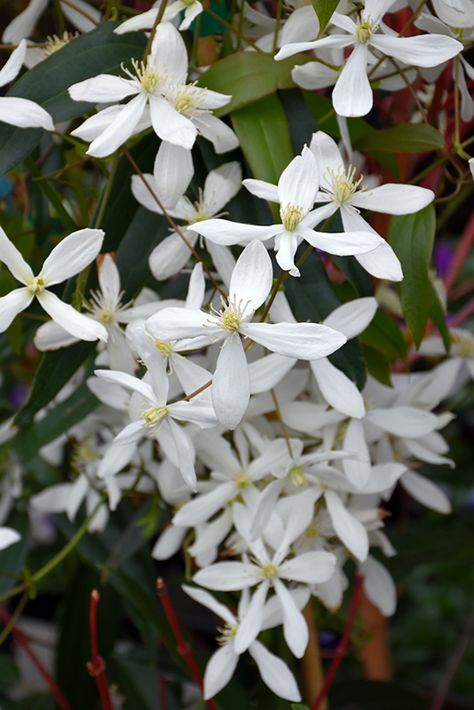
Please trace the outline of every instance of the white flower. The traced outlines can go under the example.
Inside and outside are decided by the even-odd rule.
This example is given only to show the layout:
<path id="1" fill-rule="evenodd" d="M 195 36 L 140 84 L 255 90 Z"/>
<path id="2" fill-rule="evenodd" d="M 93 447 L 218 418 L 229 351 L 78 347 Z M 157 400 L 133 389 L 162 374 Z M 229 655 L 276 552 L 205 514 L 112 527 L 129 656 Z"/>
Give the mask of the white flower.
<path id="1" fill-rule="evenodd" d="M 168 339 L 203 337 L 210 343 L 224 340 L 217 362 L 211 390 L 213 404 L 219 421 L 228 428 L 235 429 L 245 413 L 249 401 L 250 391 L 248 368 L 244 347 L 240 336 L 248 337 L 272 351 L 286 356 L 309 360 L 328 355 L 347 341 L 343 335 L 327 327 L 311 323 L 281 323 L 275 324 L 250 322 L 255 312 L 266 300 L 272 285 L 272 267 L 270 258 L 266 250 L 260 242 L 253 242 L 246 247 L 240 256 L 232 274 L 227 302 L 223 302 L 221 310 L 209 313 L 199 310 L 168 308 L 151 317 L 147 322 L 147 328 L 154 337 Z"/>
<path id="2" fill-rule="evenodd" d="M 0 96 L 0 122 L 4 122 L 14 126 L 22 128 L 35 127 L 40 127 L 50 131 L 54 131 L 54 125 L 50 114 L 44 109 L 36 103 L 28 99 L 11 96 Z M 27 44 L 23 39 L 0 71 L 0 88 L 14 80 L 17 76 L 24 62 Z"/>
<path id="3" fill-rule="evenodd" d="M 178 28 L 183 31 L 189 29 L 190 25 L 198 15 L 202 13 L 203 7 L 199 0 L 174 0 L 165 10 L 162 21 L 168 22 L 174 19 L 180 12 L 184 11 L 184 17 Z M 130 31 L 147 30 L 152 30 L 158 13 L 161 0 L 157 0 L 151 9 L 145 12 L 128 19 L 119 25 L 114 31 L 116 34 L 123 34 Z"/>
<path id="4" fill-rule="evenodd" d="M 210 171 L 205 181 L 203 190 L 199 190 L 199 199 L 193 202 L 183 195 L 168 212 L 172 217 L 191 225 L 199 220 L 209 219 L 220 212 L 223 208 L 237 193 L 241 186 L 241 167 L 237 161 L 223 164 L 219 168 Z M 149 256 L 150 269 L 157 280 L 165 280 L 182 269 L 190 258 L 190 249 L 175 231 L 156 246 Z M 155 167 L 154 175 L 145 174 L 145 179 L 160 198 L 172 180 L 175 170 L 180 167 L 170 163 L 168 170 L 164 171 Z M 138 202 L 150 210 L 161 214 L 161 210 L 139 176 L 132 176 L 132 192 Z M 227 249 L 210 241 L 205 245 L 218 266 L 223 262 L 227 263 L 229 259 L 226 255 Z M 198 235 L 184 228 L 182 230 L 189 244 L 194 247 Z"/>
<path id="5" fill-rule="evenodd" d="M 263 622 L 263 609 L 268 592 L 273 587 L 279 602 L 284 622 L 283 628 L 285 639 L 294 656 L 302 657 L 308 641 L 308 631 L 306 623 L 292 596 L 282 580 L 307 584 L 314 584 L 330 580 L 336 565 L 336 556 L 324 551 L 312 551 L 286 559 L 289 554 L 292 543 L 305 530 L 311 519 L 313 504 L 310 500 L 308 505 L 300 505 L 291 507 L 282 536 L 272 542 L 274 553 L 269 553 L 265 544 L 260 538 L 252 541 L 250 533 L 251 514 L 240 504 L 234 504 L 234 520 L 239 533 L 246 543 L 252 555 L 252 560 L 219 562 L 202 569 L 194 575 L 193 581 L 212 590 L 223 591 L 241 590 L 255 586 L 257 588 L 252 597 L 246 614 L 235 634 L 234 648 L 237 653 L 241 653 L 248 649 L 261 630 Z"/>
<path id="6" fill-rule="evenodd" d="M 238 617 L 234 615 L 228 608 L 219 602 L 210 594 L 202 590 L 183 585 L 183 590 L 193 599 L 207 608 L 226 623 L 220 631 L 219 641 L 221 648 L 216 651 L 208 662 L 204 676 L 204 699 L 213 698 L 230 680 L 236 668 L 240 654 L 235 648 L 235 637 L 240 624 L 247 613 L 249 601 L 247 589 L 242 593 L 239 605 Z M 286 663 L 266 649 L 264 645 L 255 640 L 250 644 L 248 651 L 255 661 L 263 682 L 277 695 L 287 700 L 296 702 L 301 699 L 296 682 Z M 264 605 L 262 612 L 263 619 L 262 630 L 274 627 L 281 623 L 280 615 L 272 599 Z M 299 609 L 303 607 L 308 600 L 309 594 L 304 588 L 299 588 L 291 594 Z"/>
<path id="7" fill-rule="evenodd" d="M 331 23 L 345 32 L 345 34 L 333 34 L 315 41 L 289 44 L 283 47 L 275 57 L 279 61 L 302 51 L 328 47 L 344 48 L 354 46 L 353 51 L 344 65 L 333 91 L 332 98 L 335 111 L 342 116 L 363 116 L 371 110 L 373 102 L 372 90 L 367 74 L 369 51 L 376 51 L 382 56 L 392 57 L 405 63 L 419 67 L 432 67 L 447 61 L 457 55 L 463 48 L 462 44 L 453 38 L 440 35 L 428 35 L 408 37 L 398 37 L 384 27 L 382 18 L 396 0 L 366 0 L 364 9 L 356 22 L 349 17 L 336 12 L 332 15 Z"/>
<path id="8" fill-rule="evenodd" d="M 124 69 L 129 78 L 105 74 L 99 75 L 73 85 L 69 88 L 69 94 L 74 100 L 98 103 L 116 103 L 128 98 L 132 99 L 124 105 L 108 107 L 84 123 L 71 134 L 84 138 L 89 130 L 94 137 L 87 153 L 96 157 L 107 157 L 123 144 L 138 130 L 151 126 L 162 140 L 190 150 L 199 131 L 213 142 L 221 132 L 232 134 L 236 146 L 238 142 L 230 128 L 209 112 L 228 103 L 231 97 L 186 83 L 188 64 L 186 48 L 180 34 L 169 22 L 158 24 L 150 53 L 145 61 L 132 60 L 133 71 Z"/>
<path id="9" fill-rule="evenodd" d="M 207 220 L 193 224 L 189 228 L 218 244 L 229 245 L 248 242 L 257 239 L 264 241 L 275 238 L 276 259 L 281 268 L 294 276 L 299 276 L 299 271 L 294 262 L 294 256 L 299 244 L 303 239 L 313 246 L 333 254 L 346 255 L 365 253 L 376 249 L 384 240 L 371 230 L 366 229 L 348 233 L 326 233 L 315 231 L 314 227 L 326 218 L 319 208 L 311 211 L 318 194 L 320 175 L 320 170 L 312 152 L 305 146 L 300 156 L 296 156 L 282 173 L 277 186 L 260 180 L 247 179 L 242 182 L 248 190 L 258 197 L 280 204 L 281 223 L 268 226 L 241 224 L 219 219 Z"/>
<path id="10" fill-rule="evenodd" d="M 395 215 L 408 214 L 419 211 L 432 202 L 435 196 L 431 190 L 416 186 L 389 183 L 370 189 L 365 189 L 363 183 L 363 175 L 356 177 L 356 169 L 352 166 L 346 167 L 336 143 L 330 136 L 320 131 L 313 135 L 310 147 L 320 165 L 324 166 L 321 176 L 321 188 L 315 202 L 327 204 L 321 209 L 326 218 L 340 211 L 344 229 L 376 232 L 359 213 L 362 208 Z M 403 278 L 401 267 L 398 259 L 389 245 L 383 240 L 378 248 L 366 254 L 356 254 L 355 257 L 368 272 L 377 277 L 398 281 Z"/>
<path id="11" fill-rule="evenodd" d="M 0 332 L 5 331 L 20 312 L 27 308 L 35 297 L 43 308 L 57 324 L 73 336 L 82 340 L 107 340 L 107 332 L 103 325 L 80 313 L 76 309 L 60 300 L 49 288 L 66 280 L 79 273 L 95 259 L 101 248 L 105 232 L 97 229 L 85 229 L 74 232 L 62 240 L 52 251 L 45 261 L 39 274 L 35 277 L 31 269 L 15 246 L 8 238 L 4 231 L 0 227 L 0 261 L 4 263 L 15 278 L 25 285 L 0 298 Z"/>

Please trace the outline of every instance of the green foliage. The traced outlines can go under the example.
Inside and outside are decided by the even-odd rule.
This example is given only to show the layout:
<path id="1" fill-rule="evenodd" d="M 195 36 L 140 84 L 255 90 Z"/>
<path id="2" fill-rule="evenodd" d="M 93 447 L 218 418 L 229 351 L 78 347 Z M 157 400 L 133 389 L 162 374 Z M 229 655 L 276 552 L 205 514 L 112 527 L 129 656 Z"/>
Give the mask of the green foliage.
<path id="1" fill-rule="evenodd" d="M 432 126 L 423 124 L 400 124 L 393 127 L 369 131 L 360 136 L 355 142 L 355 149 L 365 152 L 381 151 L 391 153 L 419 153 L 438 150 L 444 147 L 444 142 L 443 137 L 439 131 Z"/>
<path id="2" fill-rule="evenodd" d="M 339 3 L 339 0 L 311 0 L 314 9 L 318 17 L 320 25 L 320 34 L 324 31 Z"/>

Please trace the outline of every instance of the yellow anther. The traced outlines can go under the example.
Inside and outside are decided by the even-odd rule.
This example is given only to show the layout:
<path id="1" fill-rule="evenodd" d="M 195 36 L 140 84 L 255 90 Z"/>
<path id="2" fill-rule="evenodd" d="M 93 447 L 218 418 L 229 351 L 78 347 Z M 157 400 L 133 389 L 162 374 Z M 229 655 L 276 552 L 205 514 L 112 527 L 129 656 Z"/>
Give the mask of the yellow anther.
<path id="1" fill-rule="evenodd" d="M 371 39 L 377 27 L 371 20 L 367 19 L 357 23 L 356 28 L 356 35 L 359 42 L 363 44 L 367 44 Z"/>
<path id="2" fill-rule="evenodd" d="M 250 480 L 247 474 L 243 473 L 239 473 L 235 478 L 235 485 L 239 490 L 243 490 L 247 488 L 250 484 Z"/>
<path id="3" fill-rule="evenodd" d="M 306 478 L 303 469 L 299 466 L 295 466 L 290 469 L 289 474 L 293 484 L 297 487 L 300 487 L 304 485 L 306 481 Z"/>
<path id="4" fill-rule="evenodd" d="M 157 339 L 153 342 L 155 346 L 164 357 L 169 357 L 173 352 L 173 348 L 172 344 L 168 341 L 165 341 Z"/>
<path id="5" fill-rule="evenodd" d="M 34 277 L 30 284 L 27 287 L 30 294 L 35 295 L 39 294 L 45 289 L 46 285 L 46 281 L 44 277 L 36 276 L 38 277 Z"/>
<path id="6" fill-rule="evenodd" d="M 153 428 L 167 415 L 168 411 L 168 406 L 157 406 L 155 407 L 151 407 L 142 413 L 142 419 L 144 420 L 148 427 Z"/>
<path id="7" fill-rule="evenodd" d="M 302 216 L 302 209 L 296 206 L 289 204 L 284 210 L 281 215 L 282 219 L 283 225 L 286 231 L 292 232 L 296 230 L 301 220 Z"/>
<path id="8" fill-rule="evenodd" d="M 277 574 L 278 570 L 276 566 L 272 563 L 268 563 L 262 566 L 261 567 L 261 573 L 264 578 L 269 580 L 274 578 Z"/>
<path id="9" fill-rule="evenodd" d="M 356 172 L 356 168 L 350 165 L 347 170 L 338 174 L 332 174 L 333 191 L 336 201 L 341 205 L 348 201 L 353 194 L 357 191 L 363 179 L 363 174 L 357 179 L 355 179 Z"/>

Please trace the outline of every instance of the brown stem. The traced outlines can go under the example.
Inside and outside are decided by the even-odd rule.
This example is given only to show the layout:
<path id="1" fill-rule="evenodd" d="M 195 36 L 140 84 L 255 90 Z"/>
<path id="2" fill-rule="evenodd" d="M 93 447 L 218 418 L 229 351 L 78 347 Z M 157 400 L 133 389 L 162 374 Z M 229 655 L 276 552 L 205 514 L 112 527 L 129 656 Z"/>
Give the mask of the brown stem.
<path id="1" fill-rule="evenodd" d="M 392 679 L 392 666 L 389 639 L 389 630 L 388 621 L 363 593 L 359 612 L 360 617 L 367 635 L 368 639 L 359 655 L 365 678 L 377 681 L 388 681 Z"/>
<path id="2" fill-rule="evenodd" d="M 100 598 L 99 592 L 94 589 L 91 593 L 89 612 L 91 650 L 91 660 L 86 663 L 87 670 L 90 676 L 95 679 L 99 695 L 102 710 L 113 710 L 113 707 L 105 671 L 105 662 L 99 651 L 97 621 L 97 609 Z"/>
<path id="3" fill-rule="evenodd" d="M 322 660 L 319 645 L 316 625 L 313 613 L 312 600 L 311 598 L 303 610 L 303 615 L 306 621 L 309 632 L 309 637 L 308 644 L 301 662 L 302 677 L 305 697 L 306 701 L 310 706 L 318 696 L 324 683 L 324 678 Z M 322 710 L 327 710 L 328 704 L 324 698 L 320 706 Z"/>

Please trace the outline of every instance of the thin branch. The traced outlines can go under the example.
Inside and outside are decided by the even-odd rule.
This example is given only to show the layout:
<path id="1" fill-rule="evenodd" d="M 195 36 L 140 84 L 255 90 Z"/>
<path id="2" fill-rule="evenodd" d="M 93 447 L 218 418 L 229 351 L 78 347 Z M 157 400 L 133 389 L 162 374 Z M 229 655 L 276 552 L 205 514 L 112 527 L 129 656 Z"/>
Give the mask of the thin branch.
<path id="1" fill-rule="evenodd" d="M 90 635 L 91 649 L 91 660 L 86 663 L 86 667 L 89 674 L 95 680 L 100 698 L 101 706 L 102 710 L 113 710 L 113 705 L 111 700 L 109 688 L 105 671 L 105 662 L 99 651 L 97 621 L 97 609 L 100 598 L 100 594 L 96 589 L 91 592 L 89 612 Z"/>
<path id="2" fill-rule="evenodd" d="M 465 627 L 457 643 L 452 655 L 449 660 L 445 673 L 441 680 L 432 704 L 430 710 L 442 710 L 448 694 L 449 688 L 460 665 L 464 655 L 469 645 L 471 638 L 474 633 L 474 609 L 469 616 Z"/>

